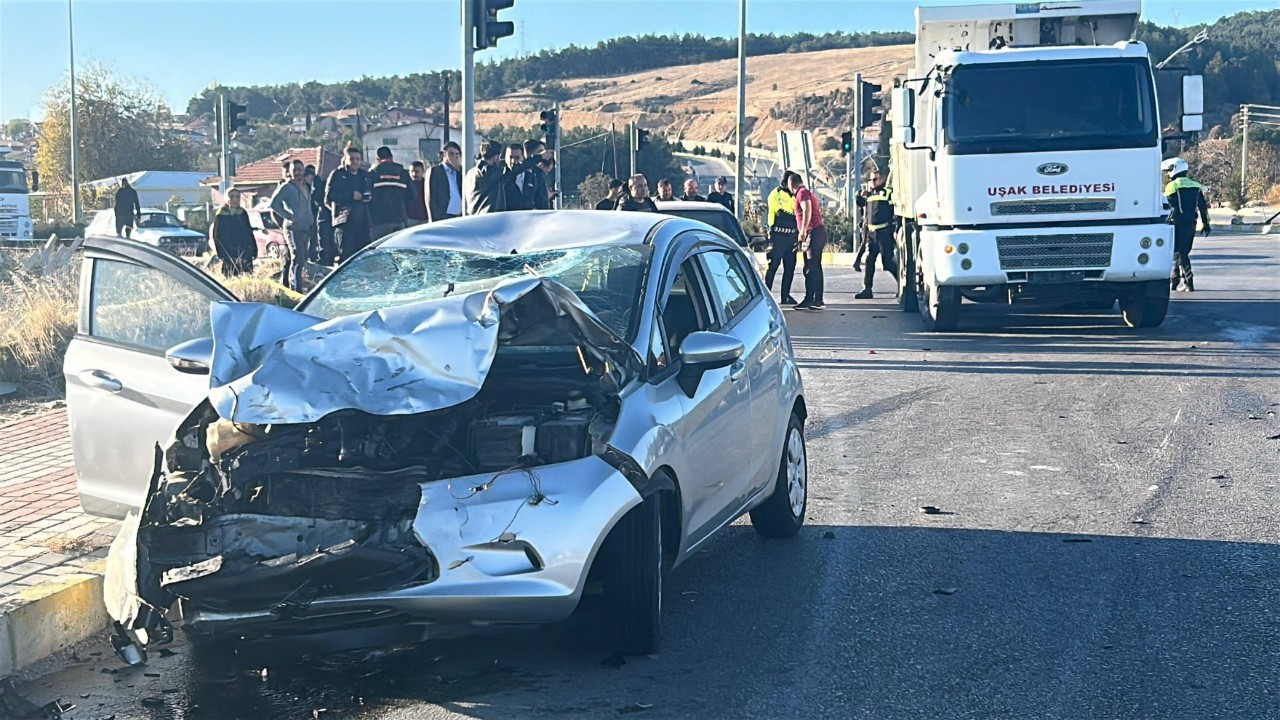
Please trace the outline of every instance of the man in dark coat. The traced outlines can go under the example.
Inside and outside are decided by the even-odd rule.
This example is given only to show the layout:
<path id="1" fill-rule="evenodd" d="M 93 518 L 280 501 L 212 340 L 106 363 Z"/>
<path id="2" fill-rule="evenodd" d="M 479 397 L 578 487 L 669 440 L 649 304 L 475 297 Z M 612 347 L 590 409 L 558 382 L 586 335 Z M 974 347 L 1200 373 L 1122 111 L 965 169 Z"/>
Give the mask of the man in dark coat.
<path id="1" fill-rule="evenodd" d="M 368 205 L 371 200 L 371 183 L 367 172 L 361 169 L 363 158 L 362 152 L 358 148 L 349 145 L 344 151 L 343 166 L 333 171 L 326 184 L 325 201 L 331 211 L 336 243 L 340 254 L 340 261 L 346 260 L 371 242 L 371 231 Z"/>
<path id="2" fill-rule="evenodd" d="M 460 216 L 464 211 L 464 198 L 462 188 L 463 169 L 461 163 L 461 149 L 456 142 L 451 141 L 446 143 L 442 152 L 442 162 L 430 168 L 427 181 L 427 208 L 429 221 L 434 222 Z"/>
<path id="3" fill-rule="evenodd" d="M 116 192 L 114 198 L 114 211 L 117 236 L 129 238 L 131 234 L 131 229 L 141 220 L 141 212 L 138 194 L 130 184 L 127 178 L 121 178 L 121 186 Z"/>
<path id="4" fill-rule="evenodd" d="M 719 177 L 715 182 L 713 191 L 709 193 L 706 198 L 708 201 L 720 204 L 725 207 L 731 212 L 735 212 L 735 205 L 734 196 L 727 192 L 727 179 L 724 177 Z"/>
<path id="5" fill-rule="evenodd" d="M 411 178 L 404 166 L 394 161 L 392 152 L 389 147 L 384 146 L 377 149 L 378 162 L 370 171 L 372 185 L 369 209 L 372 228 L 371 239 L 377 239 L 403 229 L 408 226 L 408 209 L 415 199 L 415 194 Z"/>
<path id="6" fill-rule="evenodd" d="M 218 210 L 210 227 L 210 239 L 216 254 L 222 262 L 223 274 L 229 277 L 253 271 L 253 263 L 257 255 L 256 243 L 248 215 L 240 205 L 241 195 L 239 190 L 232 189 L 227 192 L 227 202 Z"/>

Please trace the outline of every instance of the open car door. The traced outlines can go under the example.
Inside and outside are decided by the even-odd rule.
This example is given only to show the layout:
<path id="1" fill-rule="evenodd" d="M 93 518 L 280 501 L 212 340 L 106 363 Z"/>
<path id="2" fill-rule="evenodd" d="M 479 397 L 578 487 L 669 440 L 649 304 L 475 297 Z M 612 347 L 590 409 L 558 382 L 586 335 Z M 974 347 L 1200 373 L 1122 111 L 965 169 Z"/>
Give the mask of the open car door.
<path id="1" fill-rule="evenodd" d="M 89 237 L 83 246 L 85 255 L 81 272 L 77 329 L 64 359 L 68 414 L 80 499 L 85 512 L 119 518 L 142 505 L 154 467 L 157 443 L 165 445 L 180 422 L 209 394 L 208 356 L 212 352 L 210 302 L 236 299 L 229 291 L 187 261 L 141 243 L 106 237 Z"/>

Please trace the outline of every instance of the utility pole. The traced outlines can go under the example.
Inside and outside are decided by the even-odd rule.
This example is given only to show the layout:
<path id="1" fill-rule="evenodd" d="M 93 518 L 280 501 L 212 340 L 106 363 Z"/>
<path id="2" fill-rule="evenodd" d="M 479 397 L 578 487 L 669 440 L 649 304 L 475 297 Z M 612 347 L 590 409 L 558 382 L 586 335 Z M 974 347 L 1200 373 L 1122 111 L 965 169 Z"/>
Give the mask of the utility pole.
<path id="1" fill-rule="evenodd" d="M 81 202 L 79 194 L 77 113 L 74 50 L 74 40 L 72 0 L 68 0 L 69 65 L 70 69 L 70 164 L 73 223 L 79 223 L 81 216 Z"/>
<path id="2" fill-rule="evenodd" d="M 739 26 L 738 71 L 736 139 L 735 188 L 735 211 L 740 222 L 744 216 L 744 164 L 745 142 L 744 128 L 745 124 L 746 76 L 746 0 L 739 0 Z"/>
<path id="3" fill-rule="evenodd" d="M 440 161 L 443 162 L 443 158 L 444 146 L 449 142 L 451 128 L 449 111 L 450 91 L 450 82 L 449 71 L 445 70 L 443 74 L 444 81 L 443 96 L 443 106 L 444 124 L 442 136 L 441 151 L 441 156 Z"/>
<path id="4" fill-rule="evenodd" d="M 1247 197 L 1247 172 L 1248 148 L 1249 105 L 1241 105 L 1242 132 L 1241 169 L 1240 190 L 1242 197 Z"/>
<path id="5" fill-rule="evenodd" d="M 475 89 L 474 78 L 475 70 L 474 66 L 475 44 L 474 31 L 476 19 L 474 3 L 470 0 L 461 0 L 462 18 L 462 45 L 463 55 L 461 71 L 462 113 L 462 160 L 464 171 L 475 162 L 477 150 L 474 146 L 475 119 L 474 114 L 474 99 Z"/>

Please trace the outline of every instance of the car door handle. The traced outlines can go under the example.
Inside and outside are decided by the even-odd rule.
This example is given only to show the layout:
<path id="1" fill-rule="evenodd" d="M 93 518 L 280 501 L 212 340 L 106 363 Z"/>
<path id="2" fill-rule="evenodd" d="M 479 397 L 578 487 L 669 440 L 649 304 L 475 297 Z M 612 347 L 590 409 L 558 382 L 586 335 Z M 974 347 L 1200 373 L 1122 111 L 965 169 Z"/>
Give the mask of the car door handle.
<path id="1" fill-rule="evenodd" d="M 86 386 L 114 393 L 123 390 L 123 385 L 118 379 L 102 370 L 93 369 L 91 370 L 85 370 L 79 373 L 79 377 Z"/>
<path id="2" fill-rule="evenodd" d="M 729 376 L 730 381 L 736 382 L 744 377 L 746 370 L 746 365 L 743 361 L 738 361 L 731 366 Z"/>

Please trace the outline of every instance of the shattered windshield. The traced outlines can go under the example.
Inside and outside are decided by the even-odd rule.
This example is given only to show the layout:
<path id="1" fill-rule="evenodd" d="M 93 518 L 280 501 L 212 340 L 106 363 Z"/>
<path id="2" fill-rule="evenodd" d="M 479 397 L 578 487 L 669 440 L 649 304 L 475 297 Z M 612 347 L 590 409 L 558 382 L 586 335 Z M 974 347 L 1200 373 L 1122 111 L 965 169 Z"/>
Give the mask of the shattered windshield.
<path id="1" fill-rule="evenodd" d="M 300 309 L 315 316 L 329 318 L 490 289 L 509 281 L 531 277 L 551 278 L 571 289 L 602 322 L 621 337 L 626 337 L 634 319 L 644 270 L 652 249 L 646 245 L 618 246 L 613 245 L 549 250 L 521 254 L 499 255 L 430 248 L 383 247 L 361 255 L 335 272 Z"/>

